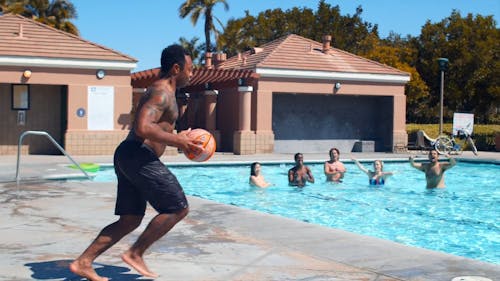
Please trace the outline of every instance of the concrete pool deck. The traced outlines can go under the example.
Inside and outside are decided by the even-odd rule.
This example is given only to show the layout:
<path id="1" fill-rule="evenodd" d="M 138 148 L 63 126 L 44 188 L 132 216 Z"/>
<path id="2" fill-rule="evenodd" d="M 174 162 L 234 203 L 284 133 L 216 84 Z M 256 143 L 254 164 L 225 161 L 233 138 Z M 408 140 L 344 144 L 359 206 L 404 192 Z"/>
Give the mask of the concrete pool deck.
<path id="1" fill-rule="evenodd" d="M 476 276 L 500 281 L 500 265 L 487 263 L 419 248 L 411 247 L 389 241 L 310 224 L 281 217 L 221 204 L 189 196 L 190 212 L 187 218 L 180 223 L 167 235 L 154 244 L 144 257 L 150 268 L 161 276 L 154 280 L 214 280 L 309 280 L 313 281 L 334 280 L 444 280 L 449 281 L 458 276 Z M 16 156 L 0 156 L 0 197 L 2 204 L 0 217 L 0 280 L 80 280 L 67 269 L 68 263 L 80 254 L 102 228 L 117 218 L 113 215 L 115 186 L 111 183 L 49 181 L 42 178 L 76 173 L 66 166 L 71 163 L 65 156 L 46 156 L 22 155 L 21 160 L 21 183 L 18 187 L 15 182 Z M 97 273 L 115 280 L 151 280 L 140 276 L 120 260 L 119 256 L 134 240 L 155 213 L 150 208 L 140 228 L 132 233 L 100 257 L 95 265 Z M 209 163 L 248 162 L 292 162 L 293 154 L 266 154 L 242 156 L 217 153 Z M 401 161 L 407 160 L 409 154 L 373 153 L 342 153 L 341 160 L 347 160 L 354 156 L 360 160 L 379 159 Z M 463 156 L 457 156 L 458 161 L 500 162 L 500 153 L 480 153 L 478 158 L 464 151 Z M 112 163 L 112 156 L 74 156 L 76 162 Z M 166 163 L 189 163 L 183 155 L 161 157 Z M 317 162 L 326 160 L 327 155 L 304 154 L 305 162 Z M 417 153 L 418 158 L 426 158 L 425 154 Z"/>

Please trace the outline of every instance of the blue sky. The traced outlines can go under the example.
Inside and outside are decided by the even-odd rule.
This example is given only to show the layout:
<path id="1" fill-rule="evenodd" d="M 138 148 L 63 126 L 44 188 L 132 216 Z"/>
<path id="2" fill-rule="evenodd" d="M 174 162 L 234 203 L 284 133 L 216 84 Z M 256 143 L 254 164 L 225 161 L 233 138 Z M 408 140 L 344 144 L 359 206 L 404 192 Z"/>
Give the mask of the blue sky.
<path id="1" fill-rule="evenodd" d="M 78 12 L 78 19 L 74 21 L 82 38 L 113 49 L 135 58 L 139 61 L 134 72 L 159 66 L 160 54 L 163 48 L 178 41 L 181 36 L 189 40 L 194 37 L 200 38 L 200 42 L 204 41 L 202 17 L 194 27 L 189 18 L 181 19 L 178 15 L 178 9 L 184 0 L 143 0 L 139 1 L 105 0 L 72 0 Z M 333 6 L 338 5 L 342 15 L 353 15 L 360 4 L 363 8 L 362 19 L 373 24 L 378 24 L 380 36 L 384 38 L 392 31 L 404 36 L 408 34 L 415 36 L 420 34 L 421 27 L 429 20 L 433 23 L 438 22 L 450 15 L 453 9 L 458 10 L 463 17 L 468 13 L 493 16 L 499 27 L 500 0 L 336 0 L 326 0 Z M 230 10 L 226 12 L 221 4 L 217 5 L 214 14 L 224 23 L 231 18 L 239 18 L 244 16 L 244 11 L 249 10 L 250 14 L 255 15 L 264 10 L 279 8 L 285 10 L 295 7 L 306 7 L 316 10 L 319 0 L 255 0 L 251 1 L 241 0 L 227 0 Z"/>

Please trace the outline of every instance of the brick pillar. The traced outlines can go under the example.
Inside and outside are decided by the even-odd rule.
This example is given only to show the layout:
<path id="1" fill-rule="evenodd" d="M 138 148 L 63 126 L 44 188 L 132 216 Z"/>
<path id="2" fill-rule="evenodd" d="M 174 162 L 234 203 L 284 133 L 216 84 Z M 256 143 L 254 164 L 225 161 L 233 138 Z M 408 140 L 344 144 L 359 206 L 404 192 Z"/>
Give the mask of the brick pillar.
<path id="1" fill-rule="evenodd" d="M 250 154 L 255 154 L 255 133 L 251 129 L 251 95 L 253 91 L 253 86 L 238 86 L 239 98 L 239 117 L 238 130 L 235 131 L 233 135 L 233 147 L 234 153 L 239 155 Z"/>
<path id="2" fill-rule="evenodd" d="M 272 109 L 273 107 L 272 102 L 273 92 L 259 89 L 254 95 L 252 99 L 255 106 L 252 110 L 254 111 L 255 120 L 251 120 L 255 125 L 255 133 L 256 153 L 272 153 L 274 150 L 274 134 L 272 130 Z"/>
<path id="3" fill-rule="evenodd" d="M 406 95 L 400 95 L 394 96 L 393 109 L 394 114 L 393 121 L 393 133 L 392 140 L 393 152 L 397 152 L 402 149 L 406 148 L 408 141 L 408 136 L 406 130 Z"/>

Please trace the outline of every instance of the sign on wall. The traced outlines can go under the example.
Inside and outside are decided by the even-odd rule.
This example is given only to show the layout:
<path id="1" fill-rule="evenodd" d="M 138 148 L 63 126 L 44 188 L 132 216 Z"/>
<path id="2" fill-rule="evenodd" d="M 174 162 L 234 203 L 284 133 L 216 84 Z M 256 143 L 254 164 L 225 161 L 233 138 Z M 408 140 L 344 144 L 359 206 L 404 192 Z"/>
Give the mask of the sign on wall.
<path id="1" fill-rule="evenodd" d="M 114 130 L 114 86 L 88 86 L 88 101 L 87 124 L 88 130 Z"/>
<path id="2" fill-rule="evenodd" d="M 474 114 L 464 113 L 454 113 L 453 122 L 453 135 L 457 135 L 457 130 L 461 130 L 465 132 L 470 135 L 471 135 L 473 131 L 474 119 Z"/>

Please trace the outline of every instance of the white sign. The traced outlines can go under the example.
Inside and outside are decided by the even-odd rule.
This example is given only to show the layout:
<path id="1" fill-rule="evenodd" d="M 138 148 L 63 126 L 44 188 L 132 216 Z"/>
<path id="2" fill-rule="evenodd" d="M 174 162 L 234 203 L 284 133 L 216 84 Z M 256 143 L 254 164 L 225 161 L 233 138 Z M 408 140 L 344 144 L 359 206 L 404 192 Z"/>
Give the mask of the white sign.
<path id="1" fill-rule="evenodd" d="M 465 132 L 470 135 L 472 134 L 473 130 L 474 120 L 474 116 L 473 114 L 465 113 L 454 113 L 453 122 L 453 135 L 457 135 L 457 130 L 461 130 Z"/>
<path id="2" fill-rule="evenodd" d="M 88 130 L 114 130 L 114 86 L 88 86 L 88 101 L 87 126 Z"/>

